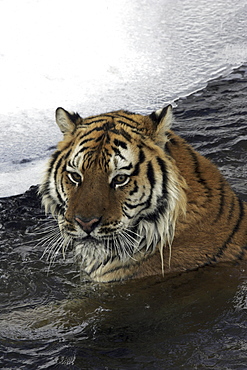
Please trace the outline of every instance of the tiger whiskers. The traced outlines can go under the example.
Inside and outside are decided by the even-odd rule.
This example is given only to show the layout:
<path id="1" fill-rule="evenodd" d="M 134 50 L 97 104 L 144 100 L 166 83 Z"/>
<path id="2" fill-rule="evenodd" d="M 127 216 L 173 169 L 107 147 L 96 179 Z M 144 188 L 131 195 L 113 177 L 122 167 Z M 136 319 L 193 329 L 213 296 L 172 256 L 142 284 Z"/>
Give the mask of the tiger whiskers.
<path id="1" fill-rule="evenodd" d="M 95 239 L 90 242 L 84 241 L 77 243 L 72 236 L 62 231 L 64 226 L 61 223 L 60 228 L 54 222 L 49 221 L 43 230 L 38 234 L 42 235 L 37 245 L 44 245 L 45 247 L 41 258 L 46 258 L 49 263 L 48 272 L 60 252 L 65 260 L 66 254 L 70 246 L 74 247 L 75 256 L 80 262 L 82 271 L 85 267 L 87 271 L 98 270 L 119 262 L 124 263 L 129 260 L 136 262 L 141 258 L 141 254 L 145 255 L 147 252 L 152 254 L 155 250 L 157 245 L 160 252 L 162 269 L 162 274 L 164 274 L 164 248 L 167 244 L 169 248 L 169 259 L 168 264 L 170 267 L 171 257 L 171 247 L 173 236 L 173 229 L 169 224 L 168 220 L 161 218 L 151 226 L 149 222 L 140 222 L 137 226 L 127 227 L 115 233 L 110 237 L 102 237 L 102 239 Z M 167 228 L 164 228 L 164 222 L 166 223 Z M 164 234 L 164 229 L 167 231 Z"/>
<path id="2" fill-rule="evenodd" d="M 123 262 L 129 260 L 137 261 L 136 254 L 141 251 L 141 241 L 143 238 L 141 235 L 129 228 L 126 228 L 114 234 L 110 237 L 106 237 L 99 240 L 93 240 L 89 242 L 84 242 L 78 243 L 75 247 L 75 257 L 80 260 L 81 267 L 85 269 L 89 274 L 96 270 L 105 269 L 107 265 L 118 264 Z"/>
<path id="3" fill-rule="evenodd" d="M 44 246 L 45 248 L 40 259 L 44 259 L 46 255 L 46 261 L 49 261 L 49 265 L 48 272 L 50 268 L 59 252 L 61 251 L 64 259 L 65 259 L 65 255 L 68 248 L 71 242 L 71 238 L 66 236 L 65 238 L 61 233 L 57 223 L 53 218 L 49 220 L 45 220 L 45 225 L 41 225 L 32 232 L 35 236 L 39 236 L 38 240 L 35 238 L 35 247 Z M 31 241 L 34 243 L 34 240 Z"/>
<path id="4" fill-rule="evenodd" d="M 62 243 L 62 239 L 61 235 L 57 235 L 53 237 L 52 238 L 49 243 L 46 247 L 43 254 L 41 258 L 43 258 L 47 253 L 46 261 L 49 261 L 49 266 L 48 271 L 49 271 L 51 266 L 54 262 L 55 259 L 58 254 L 59 250 L 61 249 Z"/>
<path id="5" fill-rule="evenodd" d="M 119 242 L 121 242 L 121 248 L 123 255 L 125 259 L 129 257 L 135 261 L 137 260 L 134 257 L 135 254 L 140 251 L 140 245 L 142 238 L 143 237 L 139 234 L 130 229 L 126 228 L 126 229 L 120 231 L 118 238 Z"/>

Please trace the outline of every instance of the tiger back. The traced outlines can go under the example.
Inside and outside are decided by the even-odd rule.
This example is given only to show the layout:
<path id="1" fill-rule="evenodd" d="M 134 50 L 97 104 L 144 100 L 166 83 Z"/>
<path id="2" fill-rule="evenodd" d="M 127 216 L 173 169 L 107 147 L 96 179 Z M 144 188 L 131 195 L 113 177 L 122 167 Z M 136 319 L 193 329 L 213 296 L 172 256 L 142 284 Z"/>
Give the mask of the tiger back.
<path id="1" fill-rule="evenodd" d="M 62 238 L 51 244 L 54 251 L 60 248 L 65 255 L 68 248 L 72 247 L 82 270 L 92 280 L 102 282 L 116 281 L 165 273 L 190 270 L 199 267 L 216 263 L 246 259 L 247 233 L 247 205 L 239 199 L 214 164 L 194 150 L 186 141 L 171 131 L 172 114 L 171 105 L 148 116 L 144 116 L 124 111 L 118 111 L 82 119 L 78 114 L 68 112 L 61 108 L 56 110 L 56 121 L 64 136 L 50 160 L 46 172 L 40 191 L 46 212 L 51 212 L 58 222 Z"/>

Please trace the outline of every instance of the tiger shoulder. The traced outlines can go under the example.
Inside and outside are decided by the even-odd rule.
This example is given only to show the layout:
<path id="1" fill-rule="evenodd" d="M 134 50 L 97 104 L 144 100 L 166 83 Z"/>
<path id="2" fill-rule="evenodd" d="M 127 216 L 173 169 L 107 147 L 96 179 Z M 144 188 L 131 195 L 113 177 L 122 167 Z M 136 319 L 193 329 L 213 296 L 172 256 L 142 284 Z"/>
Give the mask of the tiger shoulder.
<path id="1" fill-rule="evenodd" d="M 50 159 L 40 190 L 46 211 L 51 213 L 57 219 L 61 237 L 49 241 L 49 252 L 52 257 L 59 249 L 66 255 L 67 249 L 72 248 L 83 273 L 93 281 L 107 282 L 167 273 L 185 271 L 220 262 L 238 261 L 246 259 L 247 239 L 247 204 L 240 200 L 215 165 L 196 151 L 183 139 L 171 130 L 172 110 L 170 106 L 146 116 L 123 111 L 117 111 L 85 118 L 76 113 L 70 113 L 59 107 L 56 112 L 56 121 L 64 137 Z"/>

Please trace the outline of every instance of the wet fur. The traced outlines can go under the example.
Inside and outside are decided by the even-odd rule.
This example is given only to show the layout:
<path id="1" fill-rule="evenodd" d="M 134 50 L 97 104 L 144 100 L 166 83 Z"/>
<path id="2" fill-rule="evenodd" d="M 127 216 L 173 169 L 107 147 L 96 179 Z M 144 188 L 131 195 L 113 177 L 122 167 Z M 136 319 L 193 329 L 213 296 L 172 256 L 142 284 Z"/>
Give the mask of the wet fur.
<path id="1" fill-rule="evenodd" d="M 65 251 L 71 244 L 82 269 L 92 280 L 106 282 L 171 272 L 188 270 L 222 261 L 240 260 L 246 258 L 247 232 L 247 206 L 236 195 L 216 167 L 208 160 L 193 149 L 187 142 L 170 130 L 172 118 L 170 106 L 148 116 L 119 111 L 83 119 L 77 114 L 71 114 L 59 108 L 56 115 L 57 122 L 64 135 L 49 163 L 45 177 L 40 189 L 46 211 L 51 212 L 58 221 L 63 241 L 53 248 Z M 85 220 L 97 218 L 101 221 L 88 237 L 75 220 L 77 216 Z M 128 173 L 128 182 L 122 186 L 114 186 L 114 180 L 119 175 Z M 71 181 L 70 172 L 74 173 L 82 179 L 78 183 Z"/>

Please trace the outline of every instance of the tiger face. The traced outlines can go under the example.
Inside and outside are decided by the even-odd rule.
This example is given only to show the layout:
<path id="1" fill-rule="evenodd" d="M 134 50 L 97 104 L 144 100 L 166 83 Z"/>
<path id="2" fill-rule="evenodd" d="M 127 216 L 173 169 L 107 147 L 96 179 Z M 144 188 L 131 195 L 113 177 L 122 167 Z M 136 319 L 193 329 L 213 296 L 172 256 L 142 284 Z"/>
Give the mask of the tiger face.
<path id="1" fill-rule="evenodd" d="M 185 183 L 173 161 L 164 151 L 172 116 L 170 105 L 162 110 L 148 116 L 144 116 L 123 111 L 119 111 L 83 119 L 77 114 L 71 114 L 59 107 L 56 112 L 56 121 L 64 136 L 49 162 L 45 177 L 40 189 L 46 212 L 51 212 L 58 222 L 63 241 L 60 247 L 64 250 L 71 244 L 82 269 L 94 281 L 109 281 L 125 279 L 136 275 L 139 265 L 164 246 L 172 243 L 178 216 L 186 210 Z"/>

